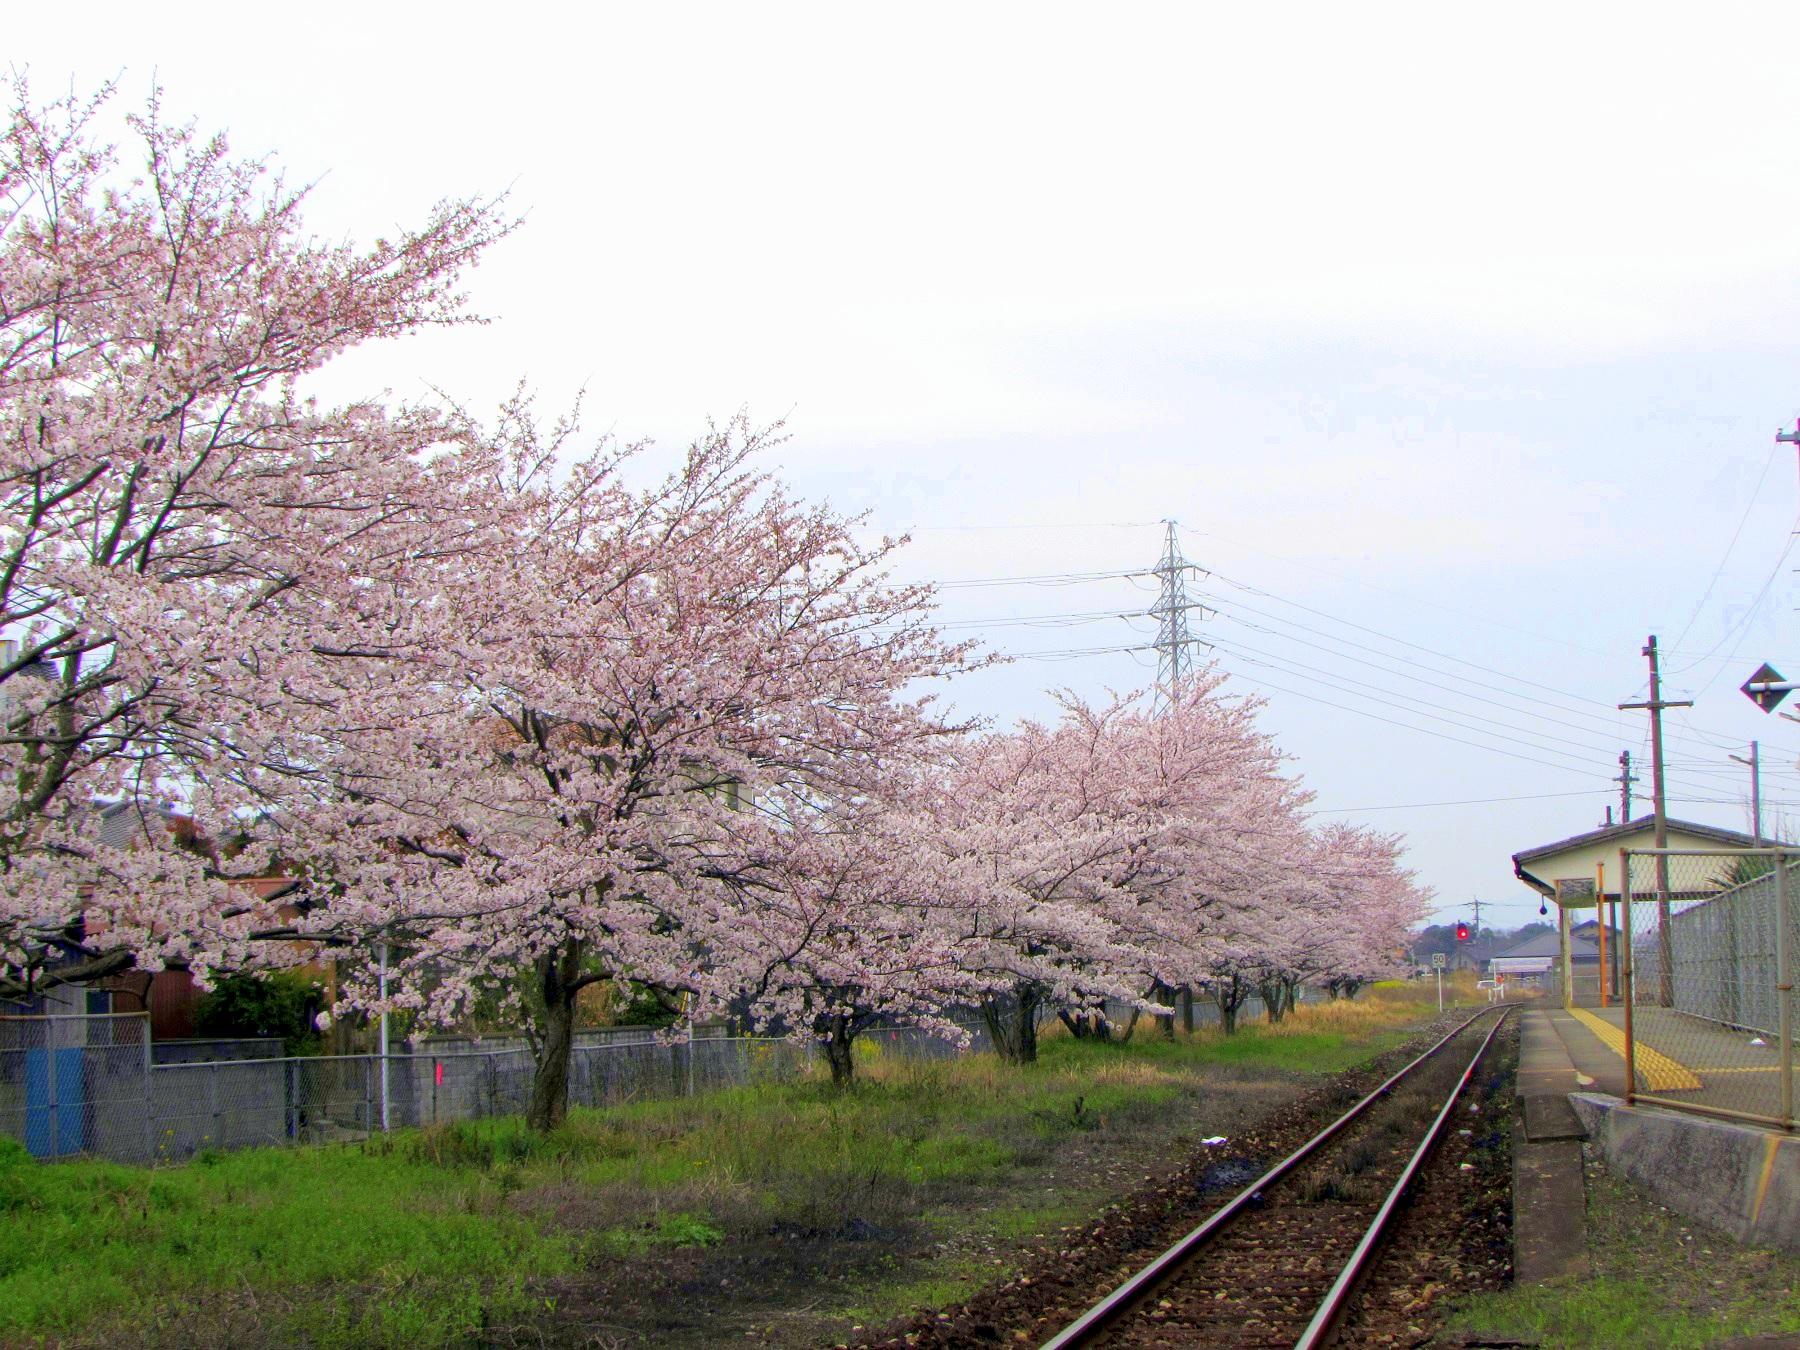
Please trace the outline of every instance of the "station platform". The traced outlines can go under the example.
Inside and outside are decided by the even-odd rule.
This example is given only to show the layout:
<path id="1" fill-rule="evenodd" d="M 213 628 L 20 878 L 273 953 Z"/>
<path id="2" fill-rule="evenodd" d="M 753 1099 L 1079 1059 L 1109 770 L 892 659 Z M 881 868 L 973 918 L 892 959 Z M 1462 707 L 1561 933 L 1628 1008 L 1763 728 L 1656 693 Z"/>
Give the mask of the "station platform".
<path id="1" fill-rule="evenodd" d="M 1534 1008 L 1523 1011 L 1517 1079 L 1521 1129 L 1515 1137 L 1515 1272 L 1521 1282 L 1587 1274 L 1583 1143 L 1602 1154 L 1609 1167 L 1649 1189 L 1663 1203 L 1745 1242 L 1800 1250 L 1800 1139 L 1780 1129 L 1625 1101 L 1623 1009 Z M 1735 1109 L 1778 1109 L 1779 1079 L 1774 1049 L 1753 1044 L 1755 1037 L 1662 1009 L 1633 1008 L 1640 1091 L 1696 1103 L 1727 1093 Z"/>
<path id="2" fill-rule="evenodd" d="M 1769 1038 L 1671 1010 L 1640 1005 L 1633 1009 L 1638 1092 L 1710 1111 L 1775 1119 L 1781 1116 L 1780 1054 Z M 1581 1088 L 1623 1097 L 1626 1092 L 1624 1077 L 1624 1009 L 1616 1007 L 1548 1010 L 1548 1016 L 1580 1074 L 1592 1080 Z"/>

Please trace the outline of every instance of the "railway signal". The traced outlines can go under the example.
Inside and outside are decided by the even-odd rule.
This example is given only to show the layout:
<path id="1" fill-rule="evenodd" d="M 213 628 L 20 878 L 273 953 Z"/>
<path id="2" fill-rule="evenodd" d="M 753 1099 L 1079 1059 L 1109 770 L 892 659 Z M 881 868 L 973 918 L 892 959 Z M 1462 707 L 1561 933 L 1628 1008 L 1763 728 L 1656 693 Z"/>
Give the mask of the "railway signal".
<path id="1" fill-rule="evenodd" d="M 1470 936 L 1470 929 L 1468 924 L 1464 922 L 1458 922 L 1455 929 L 1455 937 L 1458 942 L 1465 942 L 1469 940 Z"/>

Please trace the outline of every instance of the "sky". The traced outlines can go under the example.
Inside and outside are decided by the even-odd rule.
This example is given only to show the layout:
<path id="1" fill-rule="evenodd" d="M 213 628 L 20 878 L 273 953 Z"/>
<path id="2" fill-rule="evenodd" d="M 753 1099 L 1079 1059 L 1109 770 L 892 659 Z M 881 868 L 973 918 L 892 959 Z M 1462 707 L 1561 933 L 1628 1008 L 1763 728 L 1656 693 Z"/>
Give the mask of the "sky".
<path id="1" fill-rule="evenodd" d="M 1773 439 L 1800 416 L 1800 107 L 1782 74 L 1800 29 L 1794 6 L 812 6 L 355 6 L 158 8 L 102 4 L 9 12 L 0 57 L 43 97 L 116 78 L 121 111 L 161 84 L 167 107 L 315 187 L 306 218 L 319 235 L 363 241 L 413 225 L 440 198 L 505 193 L 524 223 L 469 279 L 470 308 L 493 320 L 355 353 L 325 377 L 323 393 L 495 403 L 522 379 L 552 408 L 582 396 L 591 432 L 654 442 L 643 463 L 663 463 L 713 417 L 785 424 L 773 464 L 796 489 L 911 539 L 900 571 L 942 583 L 944 622 L 1022 659 L 955 684 L 954 705 L 999 724 L 1054 714 L 1054 688 L 1096 697 L 1153 680 L 1152 568 L 1172 519 L 1192 573 L 1192 631 L 1262 713 L 1327 818 L 1397 830 L 1446 919 L 1470 912 L 1510 926 L 1537 916 L 1509 854 L 1601 824 L 1625 749 L 1650 787 L 1646 719 L 1615 705 L 1645 696 L 1644 638 L 1659 635 L 1670 696 L 1696 705 L 1669 715 L 1671 815 L 1746 828 L 1748 772 L 1728 758 L 1761 740 L 1768 819 L 1800 822 L 1800 730 L 1736 691 L 1762 660 L 1800 676 L 1792 531 L 1800 520 L 1796 448 Z"/>

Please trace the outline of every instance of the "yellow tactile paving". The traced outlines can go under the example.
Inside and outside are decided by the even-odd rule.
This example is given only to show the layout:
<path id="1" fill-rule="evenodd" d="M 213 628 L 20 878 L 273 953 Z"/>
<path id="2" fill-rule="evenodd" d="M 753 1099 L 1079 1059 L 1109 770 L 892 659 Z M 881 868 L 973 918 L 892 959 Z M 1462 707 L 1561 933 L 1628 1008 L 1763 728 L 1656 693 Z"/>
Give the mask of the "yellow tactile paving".
<path id="1" fill-rule="evenodd" d="M 1777 1073 L 1781 1072 L 1782 1066 L 1775 1064 L 1748 1066 L 1741 1065 L 1712 1067 L 1700 1066 L 1692 1066 L 1695 1073 L 1710 1075 L 1715 1074 L 1736 1074 Z"/>
<path id="2" fill-rule="evenodd" d="M 1649 1047 L 1639 1037 L 1635 1047 L 1635 1069 L 1651 1092 L 1676 1091 L 1694 1091 L 1702 1088 L 1701 1080 L 1692 1070 L 1664 1054 Z M 1622 1029 L 1581 1008 L 1569 1008 L 1568 1012 L 1615 1053 L 1624 1056 L 1625 1041 Z"/>

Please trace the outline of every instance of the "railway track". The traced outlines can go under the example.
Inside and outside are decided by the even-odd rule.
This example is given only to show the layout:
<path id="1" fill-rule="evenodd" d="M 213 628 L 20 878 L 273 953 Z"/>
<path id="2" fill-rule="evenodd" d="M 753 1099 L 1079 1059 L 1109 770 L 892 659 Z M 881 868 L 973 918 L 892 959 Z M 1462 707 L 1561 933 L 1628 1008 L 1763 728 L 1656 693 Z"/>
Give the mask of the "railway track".
<path id="1" fill-rule="evenodd" d="M 1496 1010 L 1487 1009 L 1472 1016 L 1401 1069 L 1044 1344 L 1043 1350 L 1073 1350 L 1077 1347 L 1290 1346 L 1305 1350 L 1327 1343 L 1349 1307 L 1388 1226 L 1437 1143 L 1452 1126 L 1458 1103 L 1510 1009 L 1501 1008 L 1485 1029 L 1476 1025 Z M 1454 1050 L 1478 1042 L 1466 1059 Z"/>

